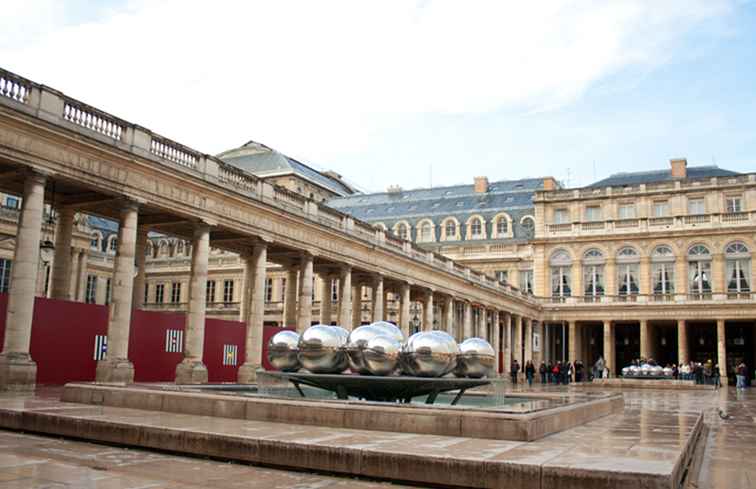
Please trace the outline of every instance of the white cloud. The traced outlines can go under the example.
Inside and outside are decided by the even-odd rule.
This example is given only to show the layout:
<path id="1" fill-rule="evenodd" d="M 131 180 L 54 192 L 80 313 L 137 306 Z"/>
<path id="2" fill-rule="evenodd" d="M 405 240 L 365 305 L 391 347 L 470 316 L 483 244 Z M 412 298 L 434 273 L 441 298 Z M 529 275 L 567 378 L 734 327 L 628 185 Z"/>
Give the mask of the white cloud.
<path id="1" fill-rule="evenodd" d="M 131 2 L 83 24 L 62 21 L 66 13 L 60 2 L 12 2 L 9 7 L 18 9 L 0 20 L 0 64 L 12 70 L 203 151 L 215 153 L 254 138 L 306 160 L 327 163 L 345 154 L 356 154 L 379 142 L 382 127 L 399 124 L 403 117 L 421 114 L 470 114 L 500 110 L 527 111 L 550 110 L 570 104 L 600 80 L 634 66 L 646 68 L 665 61 L 688 32 L 707 19 L 725 15 L 733 8 L 729 1 L 700 0 L 551 2 L 451 1 L 261 1 L 220 2 L 171 0 Z"/>

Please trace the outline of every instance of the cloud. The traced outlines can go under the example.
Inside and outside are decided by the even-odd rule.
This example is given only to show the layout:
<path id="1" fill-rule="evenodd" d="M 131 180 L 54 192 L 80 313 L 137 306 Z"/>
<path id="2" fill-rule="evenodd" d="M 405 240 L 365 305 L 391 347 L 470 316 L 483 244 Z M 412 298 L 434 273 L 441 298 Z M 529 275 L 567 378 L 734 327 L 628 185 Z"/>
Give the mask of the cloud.
<path id="1" fill-rule="evenodd" d="M 0 20 L 0 56 L 3 66 L 205 152 L 218 152 L 253 138 L 310 161 L 328 162 L 381 143 L 382 128 L 394 127 L 407 117 L 476 114 L 505 110 L 523 112 L 561 109 L 577 100 L 596 83 L 636 66 L 645 69 L 667 61 L 687 34 L 708 19 L 727 15 L 733 7 L 731 2 L 706 0 L 548 2 L 452 1 L 255 1 L 221 2 L 168 0 L 123 2 L 76 22 L 77 13 L 60 2 L 11 2 L 12 19 Z"/>

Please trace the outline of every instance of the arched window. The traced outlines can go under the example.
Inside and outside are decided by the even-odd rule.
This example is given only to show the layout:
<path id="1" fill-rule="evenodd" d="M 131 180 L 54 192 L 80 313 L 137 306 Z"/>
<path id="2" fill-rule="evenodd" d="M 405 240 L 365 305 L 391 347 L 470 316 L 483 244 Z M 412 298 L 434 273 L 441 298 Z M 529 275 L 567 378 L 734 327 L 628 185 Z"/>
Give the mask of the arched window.
<path id="1" fill-rule="evenodd" d="M 418 242 L 430 242 L 434 240 L 433 233 L 433 228 L 432 223 L 428 221 L 423 221 L 420 225 Z"/>
<path id="2" fill-rule="evenodd" d="M 91 236 L 90 244 L 90 248 L 94 250 L 100 250 L 100 245 L 102 237 L 100 233 L 98 232 L 93 232 Z"/>
<path id="3" fill-rule="evenodd" d="M 150 258 L 154 257 L 154 247 L 151 241 L 148 241 L 146 246 L 145 249 L 145 256 Z"/>
<path id="4" fill-rule="evenodd" d="M 658 300 L 669 300 L 674 292 L 674 284 L 675 258 L 673 250 L 667 245 L 659 245 L 653 251 L 651 256 L 652 268 L 652 288 L 654 296 Z"/>
<path id="5" fill-rule="evenodd" d="M 741 294 L 750 295 L 751 263 L 751 255 L 746 245 L 741 242 L 738 241 L 730 243 L 725 249 L 726 267 L 726 279 L 728 296 L 737 298 Z"/>
<path id="6" fill-rule="evenodd" d="M 503 236 L 507 234 L 509 229 L 509 222 L 505 217 L 501 217 L 496 221 L 496 226 L 497 236 Z"/>
<path id="7" fill-rule="evenodd" d="M 706 246 L 699 244 L 691 247 L 688 251 L 688 270 L 689 288 L 691 297 L 695 299 L 706 299 L 710 298 L 711 290 L 711 255 L 709 250 Z"/>
<path id="8" fill-rule="evenodd" d="M 524 216 L 520 222 L 524 235 L 523 237 L 528 238 L 532 238 L 534 235 L 535 222 L 533 216 Z"/>
<path id="9" fill-rule="evenodd" d="M 634 296 L 639 293 L 639 267 L 640 257 L 638 253 L 634 248 L 628 246 L 620 249 L 617 254 L 617 273 L 618 295 L 621 297 Z"/>
<path id="10" fill-rule="evenodd" d="M 159 245 L 159 256 L 163 257 L 169 255 L 169 245 L 167 241 L 161 241 Z"/>
<path id="11" fill-rule="evenodd" d="M 552 297 L 558 300 L 564 300 L 565 297 L 571 296 L 571 269 L 572 261 L 570 255 L 564 250 L 557 250 L 552 255 L 550 259 L 551 277 L 551 291 Z"/>
<path id="12" fill-rule="evenodd" d="M 591 301 L 598 300 L 605 294 L 604 271 L 605 258 L 602 252 L 595 248 L 585 251 L 583 258 L 583 271 L 584 293 L 585 299 Z"/>
<path id="13" fill-rule="evenodd" d="M 446 221 L 444 227 L 444 240 L 457 240 L 457 223 L 455 219 L 451 218 Z"/>
<path id="14" fill-rule="evenodd" d="M 398 223 L 395 227 L 395 233 L 400 239 L 404 240 L 408 240 L 409 238 L 409 230 L 408 226 L 404 223 Z"/>
<path id="15" fill-rule="evenodd" d="M 483 236 L 483 224 L 481 219 L 477 217 L 470 220 L 470 237 L 473 239 L 481 239 Z"/>
<path id="16" fill-rule="evenodd" d="M 386 225 L 383 223 L 377 223 L 373 225 L 375 226 L 375 227 L 380 229 L 384 231 L 388 230 L 387 229 Z"/>
<path id="17" fill-rule="evenodd" d="M 112 236 L 109 241 L 108 247 L 108 251 L 112 253 L 116 253 L 117 249 L 117 245 L 118 245 L 116 236 Z"/>

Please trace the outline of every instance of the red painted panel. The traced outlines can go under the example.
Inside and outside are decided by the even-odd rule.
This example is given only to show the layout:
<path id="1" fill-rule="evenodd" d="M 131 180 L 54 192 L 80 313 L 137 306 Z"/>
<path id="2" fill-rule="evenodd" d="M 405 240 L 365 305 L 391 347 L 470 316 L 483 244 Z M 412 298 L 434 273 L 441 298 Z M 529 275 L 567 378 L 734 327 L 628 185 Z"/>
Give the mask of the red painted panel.
<path id="1" fill-rule="evenodd" d="M 286 330 L 290 330 L 295 331 L 295 327 L 281 327 L 265 325 L 263 333 L 262 358 L 262 365 L 265 370 L 275 370 L 268 360 L 267 356 L 268 350 L 268 346 L 270 338 L 280 331 Z"/>
<path id="2" fill-rule="evenodd" d="M 238 369 L 245 359 L 245 326 L 244 322 L 215 319 L 206 319 L 203 360 L 208 369 L 208 382 L 236 382 Z M 236 346 L 235 360 L 233 353 L 224 351 L 224 345 Z M 224 354 L 230 364 L 235 361 L 235 365 L 223 365 Z"/>
<path id="3" fill-rule="evenodd" d="M 185 318 L 184 313 L 172 313 L 137 310 L 133 310 L 129 343 L 129 357 L 135 367 L 135 382 L 174 382 L 176 365 L 183 359 L 183 352 L 166 352 L 166 330 L 184 330 Z"/>

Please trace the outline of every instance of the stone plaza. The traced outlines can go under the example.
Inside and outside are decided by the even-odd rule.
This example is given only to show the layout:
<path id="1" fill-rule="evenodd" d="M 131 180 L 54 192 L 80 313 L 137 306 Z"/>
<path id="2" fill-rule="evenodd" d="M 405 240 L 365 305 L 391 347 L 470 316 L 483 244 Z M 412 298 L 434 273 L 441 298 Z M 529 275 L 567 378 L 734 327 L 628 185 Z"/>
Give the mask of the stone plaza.
<path id="1" fill-rule="evenodd" d="M 470 185 L 361 194 L 333 172 L 319 172 L 255 141 L 212 157 L 15 74 L 0 69 L 0 190 L 5 198 L 1 216 L 0 302 L 4 308 L 0 360 L 0 441 L 0 487 L 318 487 L 377 487 L 402 484 L 455 487 L 590 488 L 755 487 L 756 469 L 747 455 L 754 442 L 756 400 L 751 393 L 727 387 L 740 363 L 754 370 L 756 305 L 751 288 L 755 259 L 756 173 L 741 174 L 711 166 L 689 168 L 686 159 L 671 159 L 669 170 L 615 175 L 583 188 L 564 188 L 552 177 L 496 182 L 477 176 Z M 340 399 L 284 400 L 258 392 L 269 335 L 285 328 L 301 333 L 318 323 L 352 329 L 378 320 L 396 323 L 404 336 L 438 329 L 459 342 L 476 336 L 489 342 L 496 358 L 491 380 L 512 405 L 427 407 Z M 604 360 L 609 378 L 566 386 L 509 384 L 511 366 L 579 361 L 589 366 Z M 670 379 L 633 381 L 619 377 L 622 367 L 642 357 L 666 365 L 710 362 L 719 366 L 723 388 Z M 249 393 L 223 392 L 224 382 L 244 387 Z M 495 397 L 482 388 L 472 398 Z"/>

